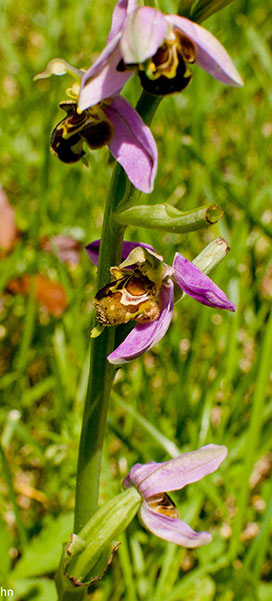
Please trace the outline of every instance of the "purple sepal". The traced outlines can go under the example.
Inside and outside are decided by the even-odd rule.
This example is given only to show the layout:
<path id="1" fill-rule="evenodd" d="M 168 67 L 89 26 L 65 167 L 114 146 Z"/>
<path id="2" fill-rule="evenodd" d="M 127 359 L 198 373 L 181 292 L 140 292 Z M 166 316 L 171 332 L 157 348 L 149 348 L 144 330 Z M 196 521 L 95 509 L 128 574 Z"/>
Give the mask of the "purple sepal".
<path id="1" fill-rule="evenodd" d="M 144 123 L 138 113 L 134 110 L 126 99 L 120 96 L 116 96 L 111 98 L 110 104 L 104 107 L 104 111 L 113 125 L 114 129 L 114 134 L 112 139 L 109 143 L 109 147 L 113 155 L 122 166 L 133 185 L 143 192 L 148 193 L 152 191 L 157 168 L 157 163 L 158 157 L 156 144 L 150 130 Z"/>
<path id="2" fill-rule="evenodd" d="M 88 108 L 97 104 L 104 99 L 116 94 L 120 91 L 131 76 L 133 75 L 134 71 L 117 71 L 117 67 L 122 57 L 120 52 L 119 43 L 121 34 L 118 34 L 104 49 L 98 59 L 84 75 L 81 81 L 81 85 L 78 103 L 78 107 L 81 112 Z"/>
<path id="3" fill-rule="evenodd" d="M 152 246 L 148 244 L 136 242 L 136 243 L 128 241 L 124 241 L 122 248 L 121 260 L 123 261 L 127 258 L 131 251 L 140 246 L 152 251 L 155 253 L 156 252 Z M 99 252 L 100 242 L 100 238 L 86 245 L 85 249 L 87 253 L 89 258 L 94 265 L 98 265 Z"/>
<path id="4" fill-rule="evenodd" d="M 216 470 L 226 456 L 228 450 L 223 446 L 209 444 L 195 451 L 186 453 L 163 463 L 150 462 L 146 464 L 134 464 L 124 482 L 125 489 L 134 485 L 143 497 L 140 513 L 140 520 L 146 528 L 159 537 L 166 540 L 185 547 L 192 548 L 207 544 L 211 541 L 210 533 L 204 532 L 196 533 L 184 522 L 175 517 L 171 517 L 164 512 L 163 507 L 156 508 L 154 496 L 163 493 L 183 488 L 187 484 L 195 482 Z"/>
<path id="5" fill-rule="evenodd" d="M 243 86 L 243 81 L 240 75 L 236 69 L 230 57 L 224 48 L 220 43 L 209 31 L 197 24 L 183 17 L 175 15 L 166 15 L 168 22 L 175 26 L 193 41 L 196 47 L 196 63 L 215 78 L 225 84 L 233 86 Z"/>
<path id="6" fill-rule="evenodd" d="M 201 270 L 179 253 L 176 253 L 173 264 L 175 270 L 174 277 L 175 281 L 184 292 L 199 302 L 205 305 L 216 308 L 225 309 L 232 311 L 236 310 L 235 304 L 228 300 L 227 296 L 225 294 L 208 276 L 201 272 Z"/>
<path id="7" fill-rule="evenodd" d="M 154 461 L 152 461 L 146 464 L 140 464 L 138 463 L 133 466 L 130 471 L 128 475 L 123 482 L 123 484 L 124 488 L 128 488 L 132 486 L 138 486 L 135 482 L 134 474 L 136 474 L 140 471 L 141 476 L 141 480 L 148 476 L 148 475 L 154 471 L 154 465 L 156 468 L 163 463 L 159 464 Z"/>
<path id="8" fill-rule="evenodd" d="M 141 7 L 134 11 L 126 20 L 124 26 L 120 43 L 121 51 L 124 60 L 127 65 L 143 63 L 148 58 L 154 55 L 159 47 L 163 42 L 166 36 L 168 28 L 168 23 L 164 15 L 158 10 L 154 8 L 146 6 L 147 7 Z"/>
<path id="9" fill-rule="evenodd" d="M 151 508 L 145 500 L 141 506 L 139 513 L 140 520 L 147 529 L 160 538 L 187 548 L 193 548 L 208 544 L 212 539 L 211 535 L 207 532 L 203 531 L 198 533 L 191 529 L 189 525 L 183 521 L 166 516 L 151 509 Z"/>
<path id="10" fill-rule="evenodd" d="M 160 316 L 157 320 L 149 323 L 136 325 L 135 327 L 126 338 L 108 357 L 109 362 L 116 365 L 123 364 L 137 357 L 151 348 L 162 338 L 168 329 L 172 318 L 174 298 L 173 289 L 173 284 L 171 281 L 168 286 L 162 286 L 161 291 L 161 302 L 162 308 Z"/>
<path id="11" fill-rule="evenodd" d="M 197 481 L 216 470 L 227 455 L 227 447 L 211 444 L 203 447 L 197 450 L 183 454 L 169 461 L 161 463 L 136 464 L 130 471 L 128 477 L 132 485 L 136 486 L 139 491 L 145 499 L 159 493 L 182 489 L 186 485 Z"/>
<path id="12" fill-rule="evenodd" d="M 137 9 L 138 5 L 137 0 L 119 0 L 116 5 L 113 12 L 112 19 L 111 28 L 108 37 L 108 43 L 119 33 L 122 28 L 127 15 Z"/>

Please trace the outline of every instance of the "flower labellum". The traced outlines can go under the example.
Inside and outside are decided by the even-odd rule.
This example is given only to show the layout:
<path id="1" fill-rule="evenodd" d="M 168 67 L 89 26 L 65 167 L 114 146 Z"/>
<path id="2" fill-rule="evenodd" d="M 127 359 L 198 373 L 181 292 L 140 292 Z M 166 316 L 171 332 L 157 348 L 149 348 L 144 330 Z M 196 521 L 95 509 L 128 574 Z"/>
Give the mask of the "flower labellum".
<path id="1" fill-rule="evenodd" d="M 124 488 L 135 487 L 142 496 L 142 503 L 139 513 L 141 524 L 158 537 L 188 548 L 193 548 L 207 544 L 211 541 L 211 535 L 207 532 L 196 532 L 187 524 L 179 519 L 179 514 L 177 509 L 167 493 L 171 491 L 182 489 L 186 485 L 197 481 L 216 470 L 227 455 L 227 450 L 225 446 L 210 444 L 195 451 L 183 454 L 167 462 L 157 463 L 152 461 L 146 464 L 137 464 L 132 467 L 124 482 Z"/>
<path id="2" fill-rule="evenodd" d="M 62 161 L 66 163 L 71 163 L 79 161 L 85 153 L 82 147 L 84 140 L 91 149 L 97 149 L 109 143 L 113 135 L 113 126 L 103 111 L 99 106 L 88 109 L 79 114 L 77 111 L 77 103 L 70 101 L 60 103 L 60 107 L 68 114 L 52 131 L 50 142 L 52 152 Z"/>
<path id="3" fill-rule="evenodd" d="M 79 109 L 83 110 L 120 91 L 129 78 L 137 71 L 144 89 L 154 95 L 165 95 L 183 90 L 188 84 L 192 78 L 191 64 L 195 63 L 225 85 L 242 86 L 243 82 L 239 74 L 226 51 L 217 39 L 206 29 L 184 17 L 176 15 L 165 15 L 157 9 L 147 6 L 138 7 L 137 0 L 119 0 L 114 9 L 111 29 L 108 38 L 108 43 L 96 61 L 82 77 L 79 99 Z"/>
<path id="4" fill-rule="evenodd" d="M 174 301 L 174 289 L 180 293 L 184 292 L 203 304 L 211 307 L 235 311 L 235 306 L 218 286 L 196 266 L 180 254 L 176 253 L 172 266 L 165 264 L 162 257 L 156 254 L 155 250 L 148 245 L 123 242 L 122 260 L 121 266 L 110 268 L 113 281 L 97 292 L 94 303 L 99 322 L 104 326 L 110 326 L 125 323 L 131 320 L 136 320 L 136 325 L 121 344 L 107 357 L 110 362 L 118 365 L 132 360 L 151 348 L 162 338 L 168 329 L 172 318 Z M 86 247 L 87 254 L 93 263 L 97 265 L 99 250 L 99 241 L 95 241 Z"/>
<path id="5" fill-rule="evenodd" d="M 140 270 L 135 270 L 130 274 L 122 277 L 122 271 L 112 267 L 111 272 L 114 278 L 114 281 L 101 289 L 96 295 L 94 303 L 99 322 L 104 325 L 116 325 L 125 323 L 133 319 L 140 323 L 152 321 L 159 318 L 160 312 L 160 296 L 153 283 L 146 277 L 142 275 Z M 121 277 L 117 278 L 120 273 Z"/>
<path id="6" fill-rule="evenodd" d="M 94 303 L 99 322 L 103 325 L 116 325 L 126 323 L 132 319 L 139 323 L 150 322 L 159 318 L 161 310 L 160 291 L 161 277 L 157 282 L 155 277 L 156 267 L 160 273 L 162 265 L 161 258 L 157 256 L 143 247 L 139 247 L 132 250 L 126 260 L 118 267 L 112 267 L 110 270 L 114 281 L 104 287 L 97 293 Z M 135 268 L 130 268 L 135 261 Z"/>

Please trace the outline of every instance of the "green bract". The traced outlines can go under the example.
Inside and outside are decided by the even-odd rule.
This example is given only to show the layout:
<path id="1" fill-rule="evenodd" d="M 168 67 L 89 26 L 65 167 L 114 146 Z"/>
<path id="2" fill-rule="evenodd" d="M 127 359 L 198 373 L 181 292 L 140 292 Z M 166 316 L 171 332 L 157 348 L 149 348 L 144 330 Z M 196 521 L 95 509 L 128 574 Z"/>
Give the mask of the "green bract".
<path id="1" fill-rule="evenodd" d="M 72 534 L 71 539 L 63 554 L 62 565 L 58 573 L 57 584 L 60 590 L 64 589 L 69 590 L 75 586 L 86 586 L 101 578 L 104 574 L 112 559 L 113 554 L 120 544 L 115 539 L 125 530 L 136 514 L 141 504 L 141 496 L 135 488 L 130 489 L 121 493 L 103 505 L 98 510 L 81 530 L 78 535 Z"/>

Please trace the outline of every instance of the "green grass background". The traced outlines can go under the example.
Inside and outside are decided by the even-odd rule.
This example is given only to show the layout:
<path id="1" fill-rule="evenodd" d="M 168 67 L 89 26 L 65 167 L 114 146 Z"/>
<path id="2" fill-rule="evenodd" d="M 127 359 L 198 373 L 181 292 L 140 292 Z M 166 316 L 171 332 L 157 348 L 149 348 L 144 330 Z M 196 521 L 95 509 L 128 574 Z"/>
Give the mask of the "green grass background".
<path id="1" fill-rule="evenodd" d="M 155 538 L 134 520 L 122 539 L 122 544 L 105 579 L 91 590 L 90 599 L 97 601 L 270 601 L 272 597 L 272 561 L 271 554 L 272 488 L 269 472 L 272 462 L 271 435 L 271 376 L 272 330 L 271 185 L 272 95 L 271 10 L 269 3 L 252 0 L 235 0 L 232 4 L 204 23 L 227 48 L 246 83 L 243 89 L 227 88 L 194 66 L 194 79 L 187 90 L 162 102 L 151 126 L 159 148 L 159 167 L 154 191 L 144 202 L 168 202 L 185 211 L 207 202 L 218 203 L 225 211 L 224 219 L 208 230 L 178 236 L 129 227 L 125 238 L 149 242 L 171 263 L 176 250 L 191 259 L 211 240 L 222 235 L 230 242 L 231 252 L 212 277 L 238 305 L 236 315 L 205 308 L 188 297 L 175 307 L 174 320 L 165 338 L 150 352 L 118 372 L 112 396 L 104 454 L 101 502 L 120 492 L 121 481 L 135 461 L 168 460 L 177 448 L 185 452 L 207 443 L 226 444 L 229 455 L 218 472 L 174 495 L 181 517 L 196 529 L 207 529 L 214 535 L 211 545 L 191 552 Z M 63 265 L 55 255 L 41 251 L 39 239 L 62 232 L 77 237 L 84 244 L 100 236 L 104 205 L 112 169 L 107 149 L 89 153 L 89 167 L 63 165 L 49 153 L 49 132 L 62 117 L 58 104 L 70 83 L 68 76 L 33 83 L 32 79 L 52 57 L 60 56 L 79 67 L 88 67 L 104 46 L 114 1 L 24 0 L 20 4 L 6 0 L 0 6 L 1 101 L 0 124 L 1 151 L 0 180 L 11 204 L 16 208 L 17 225 L 23 233 L 18 244 L 1 263 L 1 405 L 0 409 L 2 469 L 0 477 L 0 586 L 14 589 L 14 598 L 18 600 L 56 601 L 53 578 L 63 542 L 71 530 L 77 451 L 88 370 L 88 353 L 95 271 L 82 250 L 80 264 L 73 268 Z M 11 278 L 37 271 L 64 285 L 70 303 L 62 318 L 49 317 L 32 296 L 8 295 L 4 289 Z M 126 86 L 125 93 L 134 104 L 140 92 L 136 77 Z M 166 10 L 175 11 L 175 2 L 164 1 L 159 5 Z M 38 501 L 33 490 L 43 492 Z"/>

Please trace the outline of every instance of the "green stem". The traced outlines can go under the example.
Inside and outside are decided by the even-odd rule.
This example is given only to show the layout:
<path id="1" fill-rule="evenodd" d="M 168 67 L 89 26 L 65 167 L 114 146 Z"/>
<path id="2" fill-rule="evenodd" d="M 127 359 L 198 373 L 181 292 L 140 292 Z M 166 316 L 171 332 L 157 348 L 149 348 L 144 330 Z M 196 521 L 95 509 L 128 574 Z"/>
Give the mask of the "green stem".
<path id="1" fill-rule="evenodd" d="M 115 342 L 115 328 L 106 328 L 100 336 L 92 340 L 89 378 L 84 411 L 78 458 L 77 478 L 75 508 L 74 532 L 78 533 L 85 525 L 97 509 L 102 452 L 109 398 L 114 376 L 114 367 L 107 360 L 107 356 L 113 351 Z M 110 267 L 120 262 L 123 238 L 125 226 L 115 222 L 113 214 L 121 204 L 126 206 L 130 203 L 137 201 L 140 193 L 129 181 L 120 165 L 116 164 L 113 173 L 104 216 L 100 246 L 97 280 L 97 286 L 98 290 L 108 283 L 110 279 Z M 143 92 L 136 107 L 144 122 L 149 125 L 161 100 Z M 59 601 L 74 601 L 84 599 L 87 592 L 83 586 L 79 593 L 77 588 L 66 591 L 60 579 L 59 594 Z M 61 563 L 58 573 L 63 576 Z"/>
<path id="2" fill-rule="evenodd" d="M 91 348 L 90 371 L 82 427 L 79 451 L 76 494 L 74 532 L 79 532 L 97 508 L 101 459 L 109 397 L 114 375 L 114 368 L 107 360 L 108 355 L 114 349 L 115 328 L 106 328 L 98 338 L 92 339 Z M 97 280 L 97 286 L 98 290 L 108 283 L 110 276 L 109 270 L 111 266 L 120 263 L 121 251 L 124 231 L 124 227 L 115 224 L 112 214 L 113 207 L 124 194 L 124 175 L 117 164 L 114 171 L 105 210 L 100 247 Z"/>
<path id="3" fill-rule="evenodd" d="M 76 494 L 75 519 L 75 532 L 79 532 L 97 508 L 102 451 L 109 397 L 114 375 L 114 368 L 107 360 L 107 356 L 114 350 L 115 328 L 106 328 L 99 337 L 92 340 L 90 373 L 84 413 L 79 452 Z M 97 281 L 98 290 L 108 283 L 110 278 L 109 268 L 120 263 L 122 245 L 125 226 L 116 223 L 113 217 L 113 213 L 120 205 L 136 199 L 140 193 L 128 180 L 122 168 L 117 164 L 113 172 L 112 181 L 107 201 L 104 217 L 100 247 Z M 143 93 L 136 107 L 146 124 L 150 123 L 160 100 L 143 92 Z"/>

